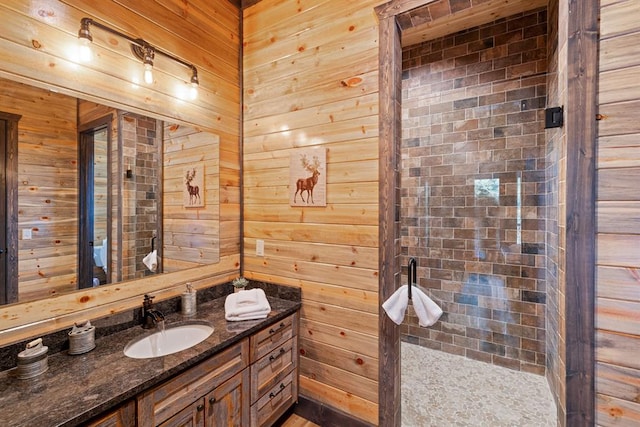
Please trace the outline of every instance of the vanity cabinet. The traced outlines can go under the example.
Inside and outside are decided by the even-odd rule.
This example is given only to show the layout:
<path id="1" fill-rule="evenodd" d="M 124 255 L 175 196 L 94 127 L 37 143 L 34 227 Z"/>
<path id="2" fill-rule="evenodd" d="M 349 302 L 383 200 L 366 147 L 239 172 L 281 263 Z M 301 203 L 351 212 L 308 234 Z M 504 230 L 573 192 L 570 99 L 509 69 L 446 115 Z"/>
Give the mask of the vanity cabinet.
<path id="1" fill-rule="evenodd" d="M 136 425 L 136 404 L 135 400 L 131 400 L 122 404 L 118 407 L 110 411 L 87 423 L 84 427 L 132 427 Z"/>
<path id="2" fill-rule="evenodd" d="M 172 426 L 244 426 L 249 424 L 249 372 L 247 368 L 249 363 L 249 339 L 246 338 L 240 342 L 154 388 L 139 395 L 137 399 L 138 423 L 139 427 Z"/>
<path id="3" fill-rule="evenodd" d="M 298 398 L 298 315 L 294 314 L 262 330 L 250 337 L 251 352 L 250 356 L 251 386 L 251 427 L 271 426 Z"/>
<path id="4" fill-rule="evenodd" d="M 270 426 L 298 400 L 298 315 L 295 313 L 270 325 L 217 354 L 158 386 L 140 394 L 136 399 L 137 409 L 137 425 L 141 427 L 210 427 L 217 426 L 242 427 L 246 426 L 259 427 Z"/>
<path id="5" fill-rule="evenodd" d="M 215 389 L 206 396 L 198 400 L 183 410 L 166 421 L 160 424 L 161 427 L 191 427 L 224 426 L 243 426 L 243 420 L 248 420 L 247 405 L 242 403 L 242 396 L 247 393 L 243 390 L 243 385 L 248 384 L 249 378 L 249 371 L 245 368 L 242 372 L 237 374 Z"/>

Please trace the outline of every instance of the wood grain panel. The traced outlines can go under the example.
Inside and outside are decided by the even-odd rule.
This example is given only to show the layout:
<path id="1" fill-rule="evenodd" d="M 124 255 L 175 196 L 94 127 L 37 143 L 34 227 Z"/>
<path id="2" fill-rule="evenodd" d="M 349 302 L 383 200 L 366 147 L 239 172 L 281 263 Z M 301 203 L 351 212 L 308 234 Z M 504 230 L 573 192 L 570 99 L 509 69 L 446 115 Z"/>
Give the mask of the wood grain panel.
<path id="1" fill-rule="evenodd" d="M 366 334 L 324 323 L 318 322 L 303 318 L 300 322 L 301 337 L 312 337 L 314 341 L 324 343 L 335 345 L 344 350 L 357 351 L 371 358 L 377 358 L 378 354 L 378 343 L 377 336 Z"/>
<path id="2" fill-rule="evenodd" d="M 640 182 L 640 166 L 624 168 L 601 169 L 598 174 L 598 201 L 635 201 L 640 200 L 640 196 L 637 192 L 631 191 L 630 182 Z"/>
<path id="3" fill-rule="evenodd" d="M 302 356 L 300 359 L 300 375 L 312 378 L 329 386 L 343 390 L 354 395 L 370 401 L 376 404 L 378 400 L 376 382 L 361 376 L 353 374 L 332 364 L 327 364 Z"/>
<path id="4" fill-rule="evenodd" d="M 313 399 L 319 402 L 326 402 L 331 401 L 334 408 L 377 426 L 378 414 L 378 405 L 370 401 L 361 398 L 355 395 L 306 376 L 300 376 L 300 393 Z"/>
<path id="5" fill-rule="evenodd" d="M 303 295 L 302 323 L 314 325 L 305 338 L 312 348 L 336 348 L 335 358 L 314 352 L 306 357 L 316 370 L 314 380 L 301 381 L 301 394 L 360 419 L 377 423 L 377 381 L 360 382 L 359 376 L 341 369 L 340 364 L 349 345 L 343 337 L 353 336 L 355 341 L 366 345 L 368 364 L 376 366 L 378 286 L 377 264 L 378 230 L 378 81 L 377 22 L 372 9 L 382 1 L 347 2 L 336 8 L 334 2 L 323 0 L 312 2 L 263 0 L 243 10 L 244 122 L 243 148 L 244 218 L 244 273 L 247 277 L 300 287 Z M 291 149 L 313 146 L 327 148 L 327 207 L 303 208 L 289 206 L 288 172 Z M 265 240 L 265 257 L 255 257 L 255 239 Z M 367 389 L 365 398 L 352 385 L 359 384 Z"/>
<path id="6" fill-rule="evenodd" d="M 597 394 L 597 420 L 598 426 L 607 427 L 634 427 L 640 424 L 640 404 L 633 402 L 601 394 Z"/>
<path id="7" fill-rule="evenodd" d="M 163 25 L 173 25 L 168 23 L 154 23 L 153 18 L 138 15 L 114 2 L 99 2 L 73 1 L 73 8 L 60 3 L 51 3 L 39 8 L 30 8 L 23 2 L 12 0 L 4 6 L 13 8 L 2 12 L 6 22 L 2 43 L 6 52 L 12 52 L 1 69 L 15 75 L 20 75 L 42 84 L 51 84 L 76 91 L 73 95 L 86 94 L 80 97 L 94 100 L 109 105 L 108 100 L 128 106 L 127 110 L 155 117 L 163 114 L 167 117 L 185 118 L 200 108 L 199 118 L 186 120 L 195 124 L 209 124 L 214 128 L 231 118 L 230 132 L 237 132 L 239 99 L 237 63 L 225 64 L 221 61 L 208 61 L 209 55 L 197 45 L 180 38 L 174 33 L 163 29 Z M 158 45 L 169 51 L 168 45 L 182 52 L 192 52 L 188 55 L 200 69 L 200 96 L 186 108 L 184 102 L 175 98 L 174 85 L 191 77 L 187 69 L 171 61 L 161 64 L 157 62 L 155 91 L 141 86 L 135 91 L 123 91 L 121 87 L 130 87 L 130 76 L 140 74 L 140 63 L 128 52 L 128 44 L 110 36 L 107 41 L 104 33 L 95 30 L 93 47 L 99 52 L 91 66 L 80 67 L 83 77 L 79 79 L 72 77 L 78 73 L 78 66 L 69 62 L 68 47 L 77 43 L 77 35 L 80 19 L 87 14 L 124 31 L 141 32 L 158 37 Z M 37 73 L 47 63 L 47 78 L 44 82 Z M 41 58 L 35 55 L 31 40 L 36 40 Z M 99 70 L 117 71 L 123 73 L 118 77 L 104 73 Z M 31 28 L 34 33 L 24 38 L 24 28 Z M 177 34 L 188 31 L 189 25 L 184 25 Z M 233 46 L 238 46 L 238 39 L 228 42 Z M 218 125 L 211 119 L 218 115 Z M 141 93 L 146 97 L 140 102 Z"/>
<path id="8" fill-rule="evenodd" d="M 599 393 L 638 403 L 638 391 L 640 388 L 640 370 L 628 368 L 602 363 L 597 363 L 596 367 L 597 377 L 597 386 Z"/>
<path id="9" fill-rule="evenodd" d="M 631 267 L 627 268 L 603 266 L 599 265 L 597 269 L 598 297 L 610 298 L 623 300 L 640 302 L 640 269 L 637 267 Z"/>
<path id="10" fill-rule="evenodd" d="M 640 303 L 636 302 L 628 301 L 615 300 L 607 298 L 596 298 L 596 328 L 616 332 L 636 335 L 640 335 Z"/>
<path id="11" fill-rule="evenodd" d="M 634 268 L 640 265 L 640 251 L 637 250 L 640 244 L 640 235 L 625 235 L 607 234 L 599 233 L 597 245 L 597 264 L 601 266 L 616 266 Z"/>
<path id="12" fill-rule="evenodd" d="M 253 137 L 248 137 L 244 139 L 245 148 L 244 155 L 251 159 L 258 159 L 261 154 L 268 155 L 273 151 L 297 147 L 312 146 L 321 143 L 326 144 L 329 151 L 345 161 L 356 158 L 369 158 L 372 149 L 377 150 L 377 140 L 378 122 L 376 116 L 367 116 L 354 119 L 307 127 L 309 128 L 287 130 L 279 133 L 258 135 Z M 330 144 L 336 142 L 345 142 L 349 144 Z"/>
<path id="13" fill-rule="evenodd" d="M 618 2 L 607 4 L 603 4 L 600 10 L 600 39 L 603 40 L 614 37 L 619 36 L 638 31 L 638 24 L 637 19 L 638 5 L 635 0 L 623 0 Z"/>
<path id="14" fill-rule="evenodd" d="M 316 322 L 323 323 L 350 330 L 371 335 L 378 335 L 378 330 L 377 325 L 373 322 L 377 319 L 376 315 L 359 311 L 347 309 L 340 306 L 332 305 L 320 302 L 316 302 L 308 300 L 303 300 L 303 305 L 301 313 L 301 318 Z"/>
<path id="15" fill-rule="evenodd" d="M 59 94 L 2 79 L 0 79 L 0 91 L 6 96 L 0 97 L 0 111 L 22 115 L 18 128 L 18 204 L 27 208 L 18 210 L 18 229 L 31 229 L 33 238 L 29 240 L 21 239 L 18 243 L 18 263 L 19 285 L 18 301 L 29 301 L 59 294 L 74 289 L 77 282 L 77 235 L 78 231 L 77 204 L 77 139 L 76 115 L 77 103 L 75 99 Z"/>
<path id="16" fill-rule="evenodd" d="M 600 6 L 600 47 L 599 112 L 604 118 L 599 122 L 598 177 L 598 254 L 596 315 L 598 364 L 596 374 L 597 407 L 596 418 L 598 425 L 607 426 L 637 425 L 640 421 L 640 406 L 638 402 L 638 365 L 631 359 L 640 346 L 640 320 L 638 316 L 640 293 L 638 268 L 640 259 L 634 256 L 639 242 L 637 236 L 640 226 L 636 220 L 639 212 L 635 195 L 640 176 L 637 169 L 640 164 L 640 155 L 637 148 L 640 129 L 632 111 L 639 107 L 640 93 L 631 83 L 639 72 L 640 52 L 638 45 L 640 26 L 633 15 L 639 10 L 636 2 L 624 0 L 604 0 Z"/>
<path id="17" fill-rule="evenodd" d="M 370 204 L 333 204 L 328 206 L 328 209 L 315 209 L 299 208 L 293 209 L 279 205 L 271 204 L 252 204 L 245 206 L 245 213 L 249 216 L 255 216 L 259 215 L 265 221 L 270 222 L 277 221 L 282 222 L 315 223 L 343 224 L 378 225 L 378 206 Z"/>
<path id="18" fill-rule="evenodd" d="M 598 233 L 634 234 L 640 234 L 640 201 L 602 201 L 597 204 Z"/>
<path id="19" fill-rule="evenodd" d="M 220 234 L 219 215 L 219 149 L 220 139 L 217 135 L 191 127 L 166 124 L 164 130 L 163 148 L 164 152 L 163 161 L 164 165 L 163 212 L 163 270 L 169 272 L 202 264 L 217 263 L 220 256 L 219 240 Z M 184 202 L 186 188 L 185 169 L 201 164 L 204 174 L 200 196 L 205 206 L 196 208 L 185 207 Z"/>
<path id="20" fill-rule="evenodd" d="M 640 134 L 630 134 L 626 135 L 621 135 L 605 137 L 600 137 L 598 141 L 598 168 L 622 168 L 633 167 L 640 164 Z"/>
<path id="21" fill-rule="evenodd" d="M 335 265 L 276 258 L 252 257 L 245 256 L 245 268 L 257 274 L 267 274 L 271 270 L 275 270 L 281 275 L 285 275 L 298 280 L 321 280 L 325 283 L 333 284 L 337 286 L 371 292 L 377 292 L 377 274 L 368 269 L 355 268 L 349 267 L 341 267 Z"/>
<path id="22" fill-rule="evenodd" d="M 634 80 L 640 73 L 640 66 L 632 66 L 605 72 L 601 72 L 599 77 L 599 101 L 601 105 L 604 104 L 640 99 L 640 89 L 639 85 L 630 85 L 629 82 Z"/>
<path id="23" fill-rule="evenodd" d="M 267 240 L 265 243 L 265 256 L 270 257 L 296 258 L 305 261 L 361 268 L 377 268 L 377 253 L 375 248 L 364 247 L 360 246 L 341 246 L 318 243 L 308 243 L 272 240 Z M 250 253 L 255 253 L 256 243 L 256 239 L 248 238 L 244 240 L 246 251 Z"/>
<path id="24" fill-rule="evenodd" d="M 355 75 L 350 69 L 348 74 L 344 73 L 334 76 L 324 76 L 313 73 L 306 75 L 296 75 L 286 80 L 277 82 L 270 87 L 258 86 L 249 90 L 249 94 L 253 99 L 252 108 L 245 108 L 245 118 L 253 118 L 275 113 L 300 110 L 331 101 L 359 96 L 377 91 L 378 74 L 377 70 Z M 300 85 L 299 80 L 305 81 L 304 89 L 296 91 L 296 87 Z M 339 78 L 344 75 L 343 79 Z"/>
<path id="25" fill-rule="evenodd" d="M 303 11 L 287 17 L 287 25 L 272 29 L 267 32 L 263 30 L 245 33 L 243 40 L 243 59 L 244 67 L 253 71 L 265 67 L 272 66 L 274 62 L 294 56 L 299 58 L 320 53 L 319 58 L 324 58 L 324 48 L 338 56 L 349 46 L 355 46 L 360 49 L 375 48 L 375 40 L 368 36 L 361 37 L 363 44 L 358 43 L 362 34 L 372 30 L 377 31 L 376 27 L 372 25 L 372 11 L 358 3 L 345 3 L 340 8 L 324 5 Z M 245 14 L 245 23 L 252 21 Z M 331 55 L 327 60 L 331 62 L 335 56 Z M 281 20 L 284 15 L 279 15 L 275 20 Z M 333 31 L 327 32 L 326 27 L 331 27 Z M 308 22 L 314 22 L 311 27 Z M 351 43 L 345 43 L 347 38 Z M 265 33 L 270 36 L 265 38 Z M 265 15 L 272 13 L 268 11 Z"/>
<path id="26" fill-rule="evenodd" d="M 603 40 L 600 41 L 600 50 L 599 67 L 600 71 L 606 71 L 623 68 L 631 66 L 640 65 L 640 32 L 635 32 L 626 35 Z"/>
<path id="27" fill-rule="evenodd" d="M 301 355 L 326 364 L 336 363 L 343 369 L 349 372 L 374 380 L 378 380 L 378 369 L 377 357 L 372 358 L 357 352 L 348 351 L 336 346 L 321 343 L 314 339 L 301 339 L 299 344 Z"/>
<path id="28" fill-rule="evenodd" d="M 336 121 L 342 121 L 370 115 L 376 115 L 378 112 L 377 93 L 366 95 L 361 97 L 342 100 L 331 102 L 323 105 L 302 110 L 278 114 L 258 119 L 246 120 L 244 126 L 245 135 L 249 136 L 253 136 L 265 133 L 272 133 L 282 131 L 282 123 L 288 123 L 286 129 L 296 129 L 313 125 L 320 123 L 327 124 Z"/>
<path id="29" fill-rule="evenodd" d="M 619 366 L 636 369 L 640 369 L 640 359 L 637 358 L 637 349 L 640 348 L 640 338 L 636 336 L 599 330 L 596 330 L 596 357 L 597 361 Z"/>
<path id="30" fill-rule="evenodd" d="M 604 119 L 598 122 L 599 136 L 604 136 L 630 134 L 636 134 L 640 133 L 640 122 L 638 122 L 636 112 L 640 107 L 640 100 L 629 101 L 609 104 L 599 106 L 598 114 L 603 115 Z"/>
<path id="31" fill-rule="evenodd" d="M 286 229 L 279 228 L 277 225 L 264 221 L 245 221 L 245 235 L 249 237 L 265 239 L 266 238 L 289 241 L 293 241 L 314 242 L 332 244 L 375 247 L 377 243 L 376 235 L 377 231 L 377 227 L 364 225 L 350 225 L 352 226 L 329 224 L 306 224 L 288 223 Z"/>

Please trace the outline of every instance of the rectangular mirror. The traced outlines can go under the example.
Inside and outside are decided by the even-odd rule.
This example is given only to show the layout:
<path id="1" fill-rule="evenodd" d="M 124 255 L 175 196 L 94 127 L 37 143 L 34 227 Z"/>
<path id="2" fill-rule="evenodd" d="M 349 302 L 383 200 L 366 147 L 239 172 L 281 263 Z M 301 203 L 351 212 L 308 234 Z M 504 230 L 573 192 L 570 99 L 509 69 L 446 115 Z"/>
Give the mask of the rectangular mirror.
<path id="1" fill-rule="evenodd" d="M 0 79 L 0 113 L 17 116 L 17 142 L 4 137 L 3 144 L 17 144 L 17 171 L 7 170 L 0 175 L 17 174 L 16 188 L 4 188 L 8 193 L 17 192 L 17 227 L 7 237 L 8 245 L 17 244 L 18 278 L 3 278 L 4 303 L 33 301 L 82 289 L 136 279 L 164 272 L 173 272 L 218 262 L 220 254 L 219 235 L 219 136 L 194 127 L 167 122 L 5 79 Z M 156 269 L 144 260 L 155 250 L 157 254 Z M 6 210 L 0 209 L 5 224 L 12 221 Z M 13 166 L 0 163 L 5 169 Z M 8 179 L 2 185 L 12 185 Z"/>

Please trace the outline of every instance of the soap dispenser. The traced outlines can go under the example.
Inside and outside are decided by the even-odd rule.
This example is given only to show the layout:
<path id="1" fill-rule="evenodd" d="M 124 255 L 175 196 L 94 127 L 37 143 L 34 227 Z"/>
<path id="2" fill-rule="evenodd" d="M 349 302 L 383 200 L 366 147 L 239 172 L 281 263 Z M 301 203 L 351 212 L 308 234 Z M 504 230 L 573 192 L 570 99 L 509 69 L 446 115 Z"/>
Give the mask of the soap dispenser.
<path id="1" fill-rule="evenodd" d="M 196 290 L 193 287 L 191 283 L 186 283 L 187 290 L 181 294 L 181 310 L 183 315 L 188 316 L 192 316 L 196 314 L 197 304 Z"/>

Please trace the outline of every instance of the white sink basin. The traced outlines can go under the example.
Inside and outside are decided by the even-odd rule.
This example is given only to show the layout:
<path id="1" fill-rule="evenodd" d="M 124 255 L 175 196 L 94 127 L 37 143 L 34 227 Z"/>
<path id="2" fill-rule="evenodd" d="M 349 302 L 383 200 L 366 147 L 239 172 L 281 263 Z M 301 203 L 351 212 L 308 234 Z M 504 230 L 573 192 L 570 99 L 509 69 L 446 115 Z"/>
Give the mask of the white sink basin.
<path id="1" fill-rule="evenodd" d="M 181 351 L 191 347 L 201 342 L 210 336 L 214 329 L 209 325 L 205 323 L 191 323 L 172 326 L 167 327 L 164 331 L 160 330 L 131 340 L 124 348 L 124 354 L 131 358 L 141 359 L 158 357 L 167 355 Z"/>

